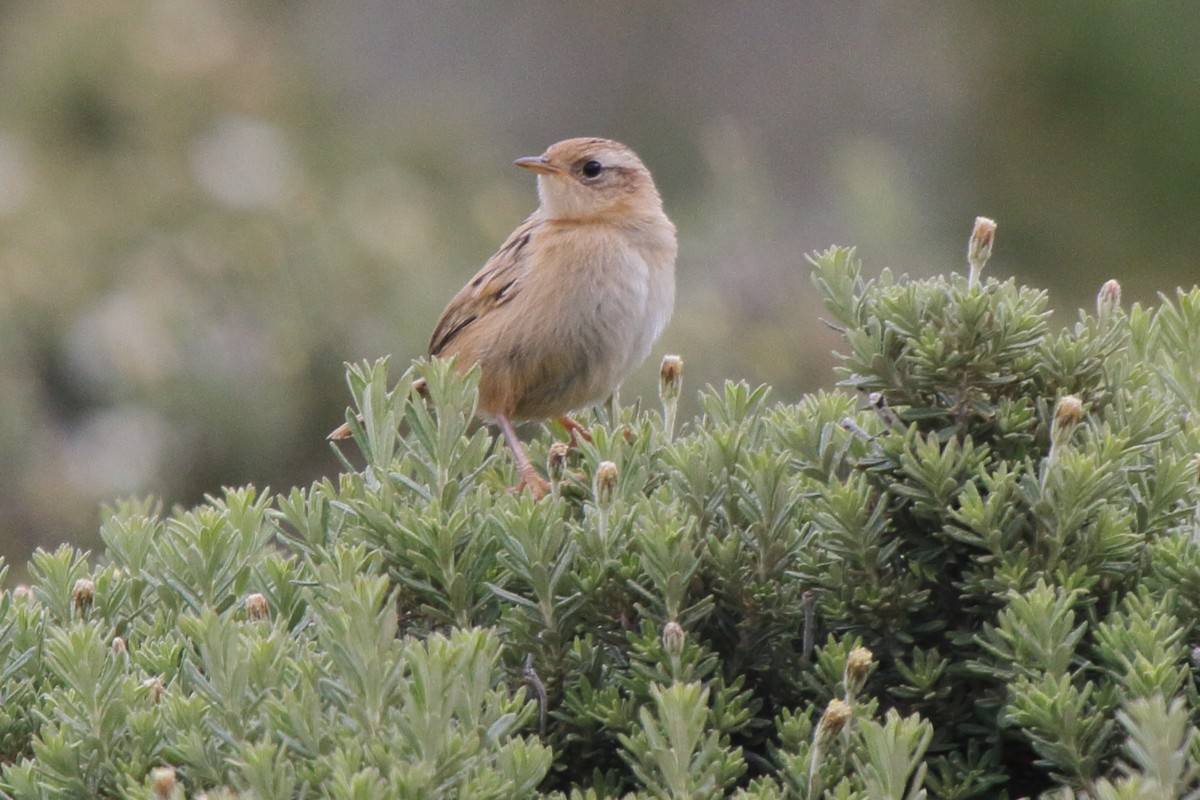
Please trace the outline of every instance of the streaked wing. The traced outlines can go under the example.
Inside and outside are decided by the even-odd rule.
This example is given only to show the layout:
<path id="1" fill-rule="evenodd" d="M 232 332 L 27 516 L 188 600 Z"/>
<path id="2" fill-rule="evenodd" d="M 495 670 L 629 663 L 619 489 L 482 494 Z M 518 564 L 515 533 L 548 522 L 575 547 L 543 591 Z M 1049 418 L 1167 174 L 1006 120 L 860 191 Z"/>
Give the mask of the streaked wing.
<path id="1" fill-rule="evenodd" d="M 475 276 L 451 299 L 435 327 L 429 345 L 430 356 L 441 356 L 460 334 L 477 321 L 509 301 L 520 292 L 522 281 L 530 266 L 527 247 L 536 229 L 543 222 L 535 214 L 515 230 L 501 247 Z"/>

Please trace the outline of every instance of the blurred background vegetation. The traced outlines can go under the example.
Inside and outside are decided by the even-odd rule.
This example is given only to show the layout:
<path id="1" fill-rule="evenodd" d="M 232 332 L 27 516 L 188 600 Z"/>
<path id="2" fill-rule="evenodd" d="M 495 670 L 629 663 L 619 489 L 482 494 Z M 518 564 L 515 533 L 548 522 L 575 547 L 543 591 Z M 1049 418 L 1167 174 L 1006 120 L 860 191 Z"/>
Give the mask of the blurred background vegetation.
<path id="1" fill-rule="evenodd" d="M 222 486 L 249 482 L 281 489 L 338 471 L 323 435 L 344 418 L 343 362 L 392 353 L 403 363 L 422 353 L 441 307 L 535 204 L 532 178 L 509 163 L 570 135 L 602 135 L 626 141 L 650 164 L 681 234 L 677 317 L 647 366 L 628 383 L 622 399 L 653 394 L 655 364 L 664 351 L 683 355 L 689 388 L 730 378 L 773 383 L 779 400 L 831 383 L 833 337 L 821 324 L 803 254 L 833 243 L 856 244 L 869 267 L 923 274 L 961 268 L 971 220 L 979 213 L 999 220 L 998 247 L 988 272 L 1045 285 L 1060 312 L 1087 305 L 1104 279 L 1118 277 L 1128 299 L 1147 301 L 1200 275 L 1194 219 L 1200 207 L 1200 8 L 1187 4 L 726 3 L 567 3 L 533 0 L 496 4 L 215 0 L 9 0 L 0 4 L 0 548 L 20 566 L 33 546 L 93 537 L 101 503 L 118 495 L 155 493 L 170 503 L 190 503 Z"/>

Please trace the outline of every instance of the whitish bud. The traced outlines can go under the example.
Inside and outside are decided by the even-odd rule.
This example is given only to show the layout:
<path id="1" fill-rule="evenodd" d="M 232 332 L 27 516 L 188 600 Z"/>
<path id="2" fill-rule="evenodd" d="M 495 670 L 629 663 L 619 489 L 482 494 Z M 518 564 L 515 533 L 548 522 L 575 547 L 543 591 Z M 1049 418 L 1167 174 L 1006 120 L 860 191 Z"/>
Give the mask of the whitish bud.
<path id="1" fill-rule="evenodd" d="M 843 729 L 851 716 L 852 710 L 850 705 L 842 700 L 835 698 L 829 702 L 818 723 L 815 734 L 815 742 L 822 751 Z"/>
<path id="2" fill-rule="evenodd" d="M 1120 307 L 1121 299 L 1121 285 L 1114 279 L 1110 279 L 1103 284 L 1097 294 L 1096 301 L 1097 317 L 1104 318 Z"/>
<path id="3" fill-rule="evenodd" d="M 551 483 L 556 485 L 560 483 L 565 473 L 567 461 L 571 446 L 566 442 L 554 442 L 549 448 L 547 456 L 547 472 Z"/>
<path id="4" fill-rule="evenodd" d="M 152 704 L 156 705 L 161 701 L 165 688 L 162 680 L 158 677 L 153 677 L 143 681 L 142 686 L 147 689 Z"/>
<path id="5" fill-rule="evenodd" d="M 983 217 L 977 217 L 969 240 L 968 251 L 968 260 L 970 268 L 969 279 L 969 285 L 973 286 L 977 284 L 981 273 L 991 254 L 997 224 L 993 220 Z"/>
<path id="6" fill-rule="evenodd" d="M 862 647 L 856 647 L 848 655 L 844 671 L 843 682 L 848 700 L 851 700 L 861 692 L 873 667 L 873 655 L 869 649 Z"/>
<path id="7" fill-rule="evenodd" d="M 176 772 L 173 768 L 169 767 L 154 768 L 151 772 L 151 779 L 156 798 L 170 798 L 174 792 L 177 784 Z"/>
<path id="8" fill-rule="evenodd" d="M 676 400 L 680 395 L 682 383 L 683 360 L 677 355 L 664 355 L 660 370 L 660 398 L 665 403 Z"/>
<path id="9" fill-rule="evenodd" d="M 673 660 L 678 660 L 682 653 L 685 642 L 685 632 L 679 623 L 673 620 L 667 623 L 663 628 L 662 639 L 664 649 L 669 657 Z"/>
<path id="10" fill-rule="evenodd" d="M 72 593 L 72 607 L 74 611 L 82 616 L 86 615 L 93 603 L 95 587 L 93 582 L 88 579 L 80 578 L 74 585 Z"/>
<path id="11" fill-rule="evenodd" d="M 610 506 L 615 495 L 617 485 L 618 473 L 616 464 L 610 461 L 603 461 L 598 466 L 594 479 L 594 492 L 597 505 L 604 508 Z"/>
<path id="12" fill-rule="evenodd" d="M 1054 423 L 1063 426 L 1074 426 L 1082 419 L 1083 407 L 1081 399 L 1074 395 L 1066 395 L 1060 399 L 1056 405 L 1054 416 Z"/>
<path id="13" fill-rule="evenodd" d="M 18 601 L 31 603 L 35 601 L 35 597 L 32 589 L 28 585 L 20 584 L 13 589 L 12 594 L 13 601 Z"/>
<path id="14" fill-rule="evenodd" d="M 113 654 L 116 658 L 125 655 L 127 652 L 127 646 L 125 641 L 122 637 L 118 636 L 113 638 L 111 645 Z"/>
<path id="15" fill-rule="evenodd" d="M 248 617 L 251 621 L 258 621 L 267 619 L 269 612 L 267 600 L 261 593 L 252 593 L 245 598 L 245 607 Z"/>
<path id="16" fill-rule="evenodd" d="M 1052 452 L 1064 446 L 1068 443 L 1075 428 L 1083 417 L 1083 404 L 1079 397 L 1074 395 L 1068 395 L 1061 398 L 1056 405 L 1051 428 L 1051 444 Z"/>

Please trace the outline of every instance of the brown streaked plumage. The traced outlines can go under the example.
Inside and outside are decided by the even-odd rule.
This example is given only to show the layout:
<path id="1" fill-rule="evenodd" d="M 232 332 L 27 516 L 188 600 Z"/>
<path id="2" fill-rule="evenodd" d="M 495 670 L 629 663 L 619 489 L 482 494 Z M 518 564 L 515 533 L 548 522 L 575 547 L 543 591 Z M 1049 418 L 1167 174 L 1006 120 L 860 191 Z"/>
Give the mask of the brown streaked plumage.
<path id="1" fill-rule="evenodd" d="M 511 422 L 559 417 L 609 397 L 629 372 L 643 360 L 671 316 L 674 300 L 675 227 L 663 212 L 661 200 L 650 173 L 631 149 L 612 140 L 579 137 L 554 144 L 542 156 L 517 159 L 515 163 L 538 173 L 539 208 L 514 231 L 478 273 L 451 299 L 434 329 L 429 346 L 431 356 L 456 356 L 463 369 L 477 363 L 481 366 L 480 407 L 484 416 L 495 420 L 512 449 L 522 481 L 539 497 L 548 486 L 526 457 Z M 580 426 L 566 418 L 572 436 Z"/>

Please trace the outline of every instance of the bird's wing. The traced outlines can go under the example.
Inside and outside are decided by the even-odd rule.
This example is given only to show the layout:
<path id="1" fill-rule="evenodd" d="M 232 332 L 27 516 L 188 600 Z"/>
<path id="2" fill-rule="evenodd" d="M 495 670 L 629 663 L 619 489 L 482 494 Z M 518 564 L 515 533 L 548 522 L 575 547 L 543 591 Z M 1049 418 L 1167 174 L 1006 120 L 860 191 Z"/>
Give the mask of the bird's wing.
<path id="1" fill-rule="evenodd" d="M 520 292 L 522 280 L 530 268 L 529 243 L 542 221 L 535 214 L 515 230 L 501 247 L 472 279 L 449 302 L 435 327 L 429 343 L 430 356 L 441 356 L 460 334 L 474 323 L 508 302 Z"/>

